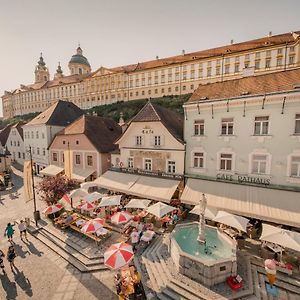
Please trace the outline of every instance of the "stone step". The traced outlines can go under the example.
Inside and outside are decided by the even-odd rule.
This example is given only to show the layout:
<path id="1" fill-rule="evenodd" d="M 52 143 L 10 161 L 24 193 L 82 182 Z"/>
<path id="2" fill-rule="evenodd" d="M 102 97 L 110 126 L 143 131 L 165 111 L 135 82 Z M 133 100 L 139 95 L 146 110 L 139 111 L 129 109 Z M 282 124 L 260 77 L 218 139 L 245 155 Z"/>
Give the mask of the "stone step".
<path id="1" fill-rule="evenodd" d="M 87 255 L 83 250 L 82 252 L 82 247 L 81 247 L 77 244 L 64 234 L 59 232 L 58 230 L 50 228 L 49 226 L 45 226 L 47 227 L 43 227 L 41 230 L 54 237 L 55 239 L 60 241 L 77 252 L 79 253 L 87 259 L 92 260 L 97 260 L 102 257 L 103 257 L 103 254 L 98 254 L 100 255 L 95 254 L 93 255 Z"/>
<path id="2" fill-rule="evenodd" d="M 81 272 L 85 273 L 88 272 L 92 272 L 106 270 L 108 269 L 103 265 L 87 266 L 82 263 L 75 257 L 71 255 L 63 249 L 52 242 L 49 239 L 39 232 L 34 232 L 36 233 L 32 234 L 33 236 L 43 243 L 53 251 L 72 265 Z"/>
<path id="3" fill-rule="evenodd" d="M 99 256 L 96 260 L 96 258 L 92 259 L 92 260 L 88 258 L 79 251 L 74 248 L 68 244 L 65 243 L 58 238 L 47 231 L 46 232 L 43 228 L 38 232 L 48 238 L 48 240 L 52 242 L 70 255 L 71 255 L 81 262 L 83 264 L 87 266 L 92 266 L 102 264 L 104 263 L 104 260 L 103 255 Z"/>

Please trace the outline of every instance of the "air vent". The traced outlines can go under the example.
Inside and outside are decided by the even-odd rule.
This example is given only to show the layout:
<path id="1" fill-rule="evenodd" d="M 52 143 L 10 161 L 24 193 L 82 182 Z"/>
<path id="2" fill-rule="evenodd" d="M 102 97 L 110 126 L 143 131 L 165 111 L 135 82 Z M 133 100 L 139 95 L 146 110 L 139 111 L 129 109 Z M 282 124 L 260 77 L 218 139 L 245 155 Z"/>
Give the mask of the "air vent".
<path id="1" fill-rule="evenodd" d="M 207 100 L 209 98 L 205 96 L 203 97 L 201 97 L 200 100 Z"/>
<path id="2" fill-rule="evenodd" d="M 251 93 L 249 91 L 245 91 L 240 94 L 242 95 L 249 95 Z"/>
<path id="3" fill-rule="evenodd" d="M 300 89 L 300 84 L 296 84 L 292 87 L 295 89 Z"/>

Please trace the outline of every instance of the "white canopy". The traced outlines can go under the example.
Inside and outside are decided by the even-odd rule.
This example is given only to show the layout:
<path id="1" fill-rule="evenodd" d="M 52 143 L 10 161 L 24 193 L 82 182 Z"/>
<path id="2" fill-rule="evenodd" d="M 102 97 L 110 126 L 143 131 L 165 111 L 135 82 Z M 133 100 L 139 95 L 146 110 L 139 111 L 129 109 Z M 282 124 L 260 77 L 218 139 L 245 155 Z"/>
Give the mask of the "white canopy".
<path id="1" fill-rule="evenodd" d="M 87 194 L 87 195 L 83 197 L 83 200 L 90 202 L 93 202 L 100 199 L 101 198 L 107 196 L 107 195 L 99 193 L 100 192 L 94 192 L 90 194 Z"/>
<path id="2" fill-rule="evenodd" d="M 82 189 L 87 190 L 92 187 L 98 187 L 98 185 L 93 182 L 84 182 L 80 184 L 80 185 Z"/>
<path id="3" fill-rule="evenodd" d="M 124 207 L 127 208 L 138 208 L 143 209 L 147 208 L 151 201 L 152 200 L 144 199 L 131 199 L 129 203 Z"/>
<path id="4" fill-rule="evenodd" d="M 72 173 L 72 179 L 74 179 L 80 182 L 82 182 L 86 180 L 90 175 L 96 172 L 97 171 L 93 169 L 83 168 L 73 168 Z"/>
<path id="5" fill-rule="evenodd" d="M 216 216 L 218 212 L 218 210 L 214 208 L 208 207 L 206 207 L 204 216 L 205 216 L 206 220 L 207 219 L 213 220 Z M 200 215 L 200 207 L 201 206 L 197 205 L 189 212 L 195 214 Z"/>
<path id="6" fill-rule="evenodd" d="M 269 242 L 288 248 L 295 250 L 300 252 L 300 233 L 292 231 L 290 231 L 277 227 L 266 224 L 263 224 L 263 229 L 262 234 L 260 238 L 262 240 Z"/>
<path id="7" fill-rule="evenodd" d="M 55 176 L 63 172 L 64 170 L 64 169 L 58 166 L 54 165 L 50 165 L 44 168 L 44 169 L 39 172 L 42 174 L 48 176 Z"/>
<path id="8" fill-rule="evenodd" d="M 112 196 L 109 196 L 103 197 L 99 205 L 97 206 L 100 207 L 111 206 L 120 205 L 120 202 L 122 195 L 116 195 Z"/>
<path id="9" fill-rule="evenodd" d="M 229 226 L 245 232 L 247 231 L 246 227 L 249 221 L 248 219 L 243 217 L 239 216 L 223 211 L 219 211 L 216 216 L 213 220 L 215 221 Z"/>
<path id="10" fill-rule="evenodd" d="M 167 214 L 171 212 L 176 208 L 173 207 L 168 205 L 161 202 L 157 202 L 156 204 L 152 205 L 151 206 L 147 208 L 147 211 L 152 214 L 159 218 L 160 218 Z"/>
<path id="11" fill-rule="evenodd" d="M 69 197 L 73 199 L 79 198 L 83 198 L 84 196 L 88 195 L 88 192 L 86 190 L 80 189 L 75 189 L 77 190 L 73 190 L 69 193 Z"/>

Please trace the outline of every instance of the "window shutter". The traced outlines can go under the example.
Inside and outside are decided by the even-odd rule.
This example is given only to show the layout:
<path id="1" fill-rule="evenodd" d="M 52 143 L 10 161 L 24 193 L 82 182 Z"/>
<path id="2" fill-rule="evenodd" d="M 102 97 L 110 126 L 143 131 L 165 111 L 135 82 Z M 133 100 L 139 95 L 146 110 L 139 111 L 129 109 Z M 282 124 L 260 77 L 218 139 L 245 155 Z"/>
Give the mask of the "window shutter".
<path id="1" fill-rule="evenodd" d="M 165 138 L 163 134 L 162 136 L 161 134 L 160 139 L 161 146 L 164 146 Z"/>

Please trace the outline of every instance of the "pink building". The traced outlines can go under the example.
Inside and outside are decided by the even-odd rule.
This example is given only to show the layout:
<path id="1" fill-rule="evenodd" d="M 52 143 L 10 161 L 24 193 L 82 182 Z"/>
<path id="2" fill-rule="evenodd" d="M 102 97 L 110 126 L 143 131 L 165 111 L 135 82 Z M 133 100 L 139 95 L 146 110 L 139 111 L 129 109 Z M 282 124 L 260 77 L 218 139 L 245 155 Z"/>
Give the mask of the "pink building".
<path id="1" fill-rule="evenodd" d="M 56 135 L 53 141 L 49 147 L 49 174 L 44 175 L 55 175 L 60 172 L 62 172 L 65 166 L 65 154 L 70 155 L 72 167 L 72 178 L 73 178 L 82 182 L 92 180 L 104 173 L 110 167 L 110 152 L 116 149 L 114 142 L 122 133 L 121 127 L 114 121 L 110 119 L 94 116 L 83 115 L 76 120 L 71 124 Z M 52 169 L 55 174 L 50 174 Z"/>

